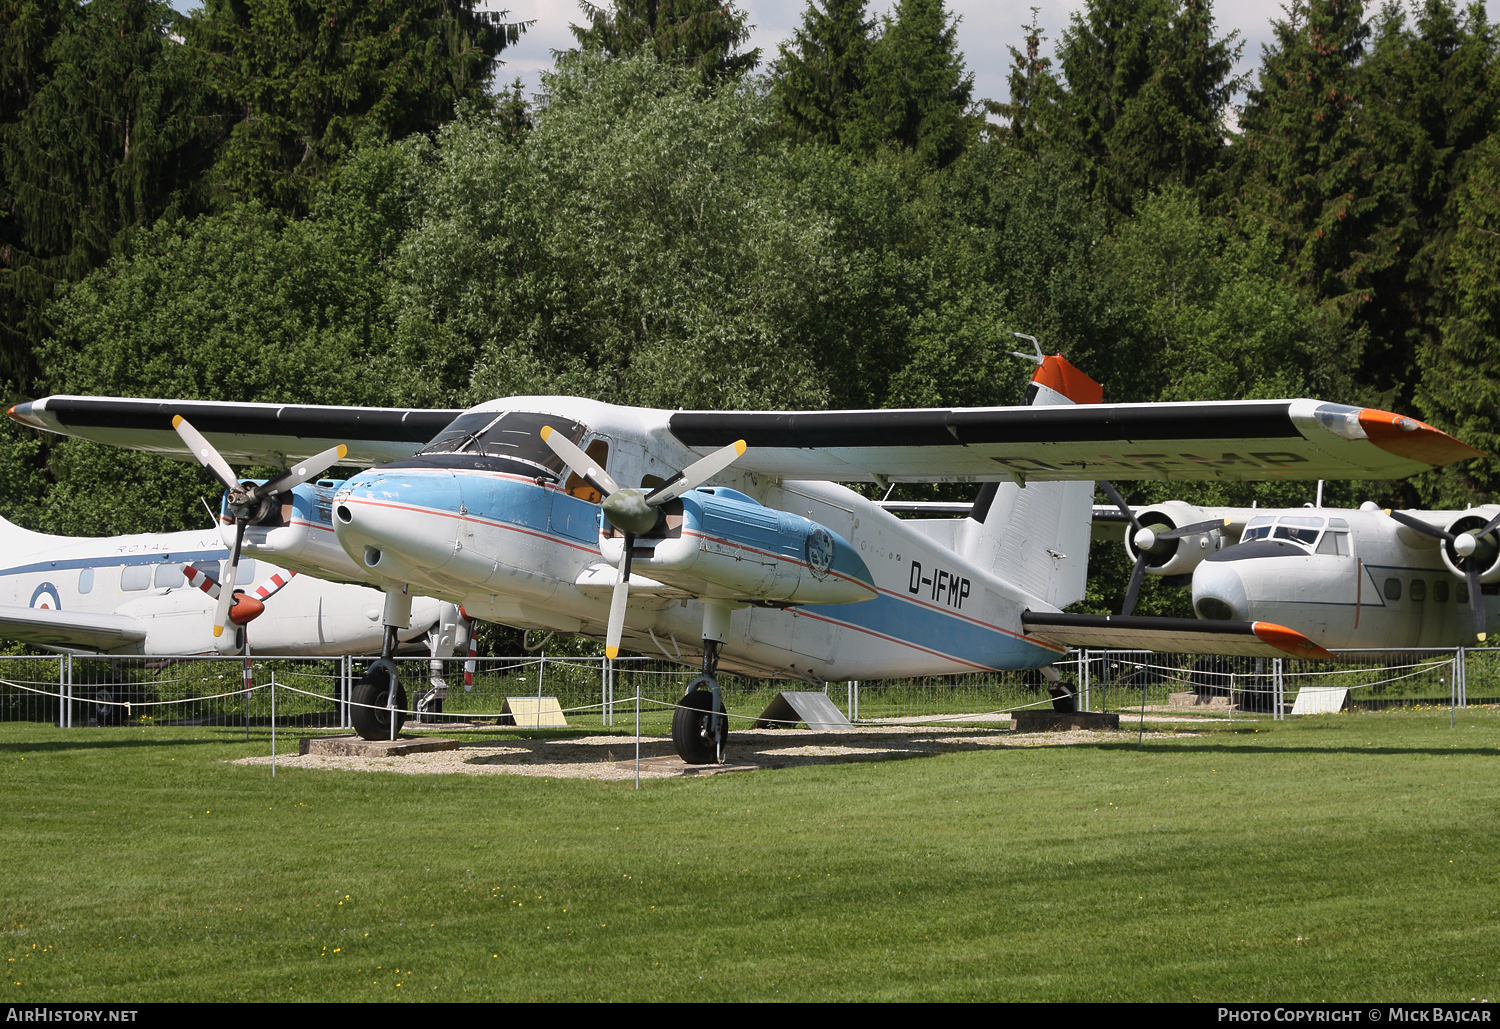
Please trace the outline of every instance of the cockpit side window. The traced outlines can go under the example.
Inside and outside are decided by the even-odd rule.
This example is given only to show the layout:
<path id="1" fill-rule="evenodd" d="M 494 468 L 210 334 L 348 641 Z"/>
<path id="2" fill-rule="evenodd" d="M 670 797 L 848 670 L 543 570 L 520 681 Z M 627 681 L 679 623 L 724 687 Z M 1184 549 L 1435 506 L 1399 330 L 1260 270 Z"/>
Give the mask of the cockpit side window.
<path id="1" fill-rule="evenodd" d="M 597 505 L 603 499 L 600 493 L 588 482 L 576 473 L 570 473 L 565 485 L 566 493 Z M 584 449 L 585 454 L 601 468 L 608 469 L 609 444 L 605 439 L 595 438 Z"/>
<path id="2" fill-rule="evenodd" d="M 1271 538 L 1290 540 L 1310 546 L 1317 542 L 1320 530 L 1324 524 L 1324 519 L 1320 517 L 1294 516 L 1282 516 Z"/>

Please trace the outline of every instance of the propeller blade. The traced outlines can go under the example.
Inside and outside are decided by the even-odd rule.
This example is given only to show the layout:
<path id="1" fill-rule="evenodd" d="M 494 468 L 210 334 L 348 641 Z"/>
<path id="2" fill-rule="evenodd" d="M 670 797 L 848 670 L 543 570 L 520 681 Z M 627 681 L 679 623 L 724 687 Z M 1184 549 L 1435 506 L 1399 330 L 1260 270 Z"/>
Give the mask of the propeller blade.
<path id="1" fill-rule="evenodd" d="M 329 468 L 335 465 L 347 455 L 348 448 L 342 444 L 311 457 L 300 463 L 283 475 L 267 483 L 255 488 L 252 492 L 257 496 L 264 496 L 285 492 L 320 475 Z"/>
<path id="2" fill-rule="evenodd" d="M 693 463 L 671 479 L 651 491 L 646 497 L 646 504 L 651 507 L 658 507 L 696 488 L 725 469 L 745 453 L 746 445 L 745 440 L 738 440 Z"/>
<path id="3" fill-rule="evenodd" d="M 1156 540 L 1169 539 L 1174 539 L 1224 528 L 1231 524 L 1231 518 L 1219 518 L 1205 521 L 1178 528 L 1155 533 Z"/>
<path id="4" fill-rule="evenodd" d="M 1437 527 L 1399 511 L 1389 509 L 1384 512 L 1387 516 L 1416 531 L 1451 542 L 1456 538 L 1444 529 Z"/>
<path id="5" fill-rule="evenodd" d="M 214 619 L 214 637 L 221 636 L 228 621 L 229 609 L 233 600 L 233 594 L 245 531 L 248 524 L 248 518 L 241 517 L 236 520 L 236 536 L 229 567 L 221 586 Z"/>
<path id="6" fill-rule="evenodd" d="M 635 534 L 627 532 L 624 537 L 624 548 L 612 596 L 607 628 L 606 645 L 606 657 L 612 660 L 618 656 L 628 598 L 630 568 Z"/>
<path id="7" fill-rule="evenodd" d="M 227 489 L 234 489 L 237 485 L 237 479 L 232 469 L 212 445 L 182 416 L 174 415 L 172 421 L 173 427 L 203 466 L 209 469 Z"/>
<path id="8" fill-rule="evenodd" d="M 607 473 L 582 450 L 551 427 L 544 425 L 540 432 L 541 438 L 565 464 L 573 472 L 590 483 L 606 497 L 618 491 L 620 487 Z"/>
<path id="9" fill-rule="evenodd" d="M 1480 578 L 1481 573 L 1477 561 L 1465 560 L 1465 574 L 1468 585 L 1469 597 L 1476 638 L 1482 643 L 1487 637 L 1486 626 L 1486 611 Z"/>
<path id="10" fill-rule="evenodd" d="M 1129 616 L 1132 612 L 1136 603 L 1142 583 L 1145 566 L 1149 556 L 1149 551 L 1143 551 L 1138 558 L 1134 566 L 1121 612 L 1121 616 Z"/>
<path id="11" fill-rule="evenodd" d="M 1105 480 L 1099 480 L 1098 484 L 1108 497 L 1127 518 L 1134 532 L 1138 532 L 1142 527 L 1133 512 L 1110 482 Z"/>

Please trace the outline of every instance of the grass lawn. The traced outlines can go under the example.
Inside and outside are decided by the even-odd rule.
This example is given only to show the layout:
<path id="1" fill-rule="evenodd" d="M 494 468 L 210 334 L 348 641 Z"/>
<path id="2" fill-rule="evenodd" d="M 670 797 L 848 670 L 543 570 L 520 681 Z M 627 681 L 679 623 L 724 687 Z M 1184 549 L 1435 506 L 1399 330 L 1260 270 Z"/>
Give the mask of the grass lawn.
<path id="1" fill-rule="evenodd" d="M 231 729 L 71 729 L 2 724 L 4 879 L 0 998 L 6 1001 L 642 999 L 1464 1000 L 1500 995 L 1500 710 L 1472 709 L 1450 730 L 1447 709 L 1250 722 L 1153 743 L 1009 749 L 646 783 L 645 788 L 519 777 L 289 771 L 227 764 L 224 759 L 268 752 L 268 736 Z"/>

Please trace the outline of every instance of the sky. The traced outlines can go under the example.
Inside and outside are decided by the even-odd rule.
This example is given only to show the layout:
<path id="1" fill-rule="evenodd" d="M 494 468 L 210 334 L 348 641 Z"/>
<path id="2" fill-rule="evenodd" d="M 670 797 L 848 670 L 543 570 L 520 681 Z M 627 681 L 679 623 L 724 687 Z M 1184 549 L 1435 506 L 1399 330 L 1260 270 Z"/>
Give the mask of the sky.
<path id="1" fill-rule="evenodd" d="M 1048 48 L 1054 47 L 1072 12 L 1083 8 L 1083 0 L 948 0 L 947 9 L 960 18 L 956 36 L 967 67 L 974 75 L 976 98 L 1007 99 L 1008 46 L 1022 46 L 1022 26 L 1031 20 L 1031 7 L 1036 5 Z M 521 75 L 528 92 L 539 92 L 541 71 L 552 65 L 551 51 L 569 49 L 576 45 L 568 29 L 569 23 L 583 21 L 576 0 L 486 0 L 486 10 L 508 10 L 511 20 L 535 22 L 516 47 L 501 54 L 505 63 L 496 78 L 503 83 Z M 1282 16 L 1279 0 L 1219 0 L 1214 5 L 1218 36 L 1237 29 L 1245 44 L 1236 74 L 1252 71 L 1258 66 L 1262 45 L 1271 41 L 1271 21 Z M 755 27 L 750 45 L 762 48 L 762 66 L 775 56 L 780 41 L 788 39 L 800 24 L 807 0 L 736 0 Z M 891 0 L 870 0 L 869 9 L 874 16 L 891 11 Z M 1490 21 L 1500 17 L 1500 0 L 1485 0 Z M 1375 9 L 1377 0 L 1367 0 L 1367 7 Z"/>

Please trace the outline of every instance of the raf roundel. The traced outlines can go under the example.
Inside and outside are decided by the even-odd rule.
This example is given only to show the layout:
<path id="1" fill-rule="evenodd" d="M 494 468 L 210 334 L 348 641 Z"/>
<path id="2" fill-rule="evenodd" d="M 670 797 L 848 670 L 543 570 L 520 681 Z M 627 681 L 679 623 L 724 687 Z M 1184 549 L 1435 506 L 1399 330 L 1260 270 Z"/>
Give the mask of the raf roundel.
<path id="1" fill-rule="evenodd" d="M 819 579 L 825 578 L 835 559 L 836 546 L 832 534 L 822 527 L 818 526 L 810 530 L 806 538 L 805 550 L 808 564 L 814 576 Z"/>

